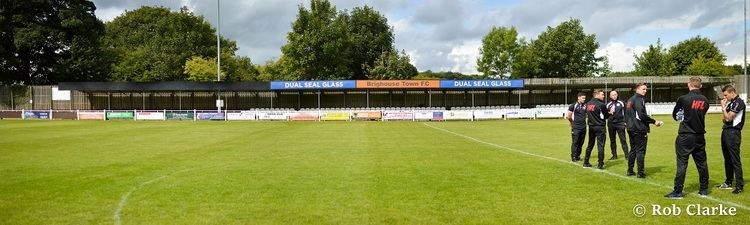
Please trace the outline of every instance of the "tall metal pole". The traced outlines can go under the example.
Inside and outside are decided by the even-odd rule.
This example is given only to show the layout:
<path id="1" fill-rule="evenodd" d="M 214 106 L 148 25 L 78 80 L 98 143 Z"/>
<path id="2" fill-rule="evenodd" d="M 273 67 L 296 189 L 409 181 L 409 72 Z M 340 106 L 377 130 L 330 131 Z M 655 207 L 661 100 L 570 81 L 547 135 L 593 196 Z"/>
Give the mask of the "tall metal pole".
<path id="1" fill-rule="evenodd" d="M 744 1 L 744 13 L 743 17 L 744 21 L 744 49 L 743 47 L 744 53 L 743 57 L 744 61 L 743 66 L 744 84 L 743 82 L 745 97 L 746 102 L 747 100 L 748 93 L 747 62 L 747 0 Z"/>
<path id="2" fill-rule="evenodd" d="M 566 78 L 565 83 L 565 98 L 563 104 L 566 104 L 568 100 L 568 81 Z"/>
<path id="3" fill-rule="evenodd" d="M 9 86 L 10 92 L 10 98 L 11 106 L 11 110 L 15 110 L 14 97 L 13 90 L 13 86 L 11 85 Z"/>
<path id="4" fill-rule="evenodd" d="M 217 35 L 216 33 L 217 39 L 217 82 L 221 82 L 220 76 L 221 72 L 220 65 L 221 67 L 220 53 L 221 55 L 220 44 L 220 0 L 217 0 Z M 217 89 L 217 112 L 220 113 L 221 111 L 221 104 L 219 104 L 221 101 L 221 91 Z"/>
<path id="5" fill-rule="evenodd" d="M 217 35 L 216 33 L 217 39 L 217 81 L 221 81 L 220 76 L 220 72 L 221 72 L 220 68 L 221 64 L 220 56 L 221 52 L 220 47 L 220 0 L 217 0 Z"/>

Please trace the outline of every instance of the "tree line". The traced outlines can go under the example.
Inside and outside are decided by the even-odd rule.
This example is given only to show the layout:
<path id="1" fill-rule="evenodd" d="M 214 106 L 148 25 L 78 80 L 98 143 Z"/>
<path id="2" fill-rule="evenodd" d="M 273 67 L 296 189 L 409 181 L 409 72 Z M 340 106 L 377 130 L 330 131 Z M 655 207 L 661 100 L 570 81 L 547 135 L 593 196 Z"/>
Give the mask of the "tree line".
<path id="1" fill-rule="evenodd" d="M 658 39 L 656 44 L 651 44 L 645 52 L 634 55 L 634 70 L 627 72 L 612 72 L 607 57 L 596 57 L 595 52 L 599 45 L 595 39 L 595 34 L 585 34 L 579 20 L 573 19 L 561 23 L 555 27 L 549 27 L 534 40 L 528 41 L 519 37 L 515 27 L 494 27 L 483 38 L 479 56 L 477 60 L 477 68 L 484 76 L 506 78 L 525 78 L 529 77 L 550 78 L 603 76 L 663 76 L 686 75 L 721 76 L 743 74 L 741 65 L 724 66 L 726 57 L 709 38 L 698 36 L 682 41 L 668 49 L 663 46 Z"/>
<path id="2" fill-rule="evenodd" d="M 217 76 L 216 29 L 202 16 L 196 15 L 184 7 L 177 11 L 162 7 L 145 6 L 124 13 L 106 24 L 95 17 L 95 4 L 86 0 L 59 0 L 41 1 L 7 0 L 0 6 L 0 84 L 54 84 L 59 82 L 80 81 L 214 81 Z M 296 19 L 292 24 L 287 43 L 281 48 L 282 56 L 261 65 L 254 64 L 250 58 L 236 55 L 238 49 L 236 41 L 221 37 L 221 81 L 285 80 L 387 79 L 409 79 L 419 73 L 403 50 L 398 51 L 393 44 L 393 31 L 382 14 L 368 6 L 354 8 L 351 12 L 344 10 L 340 11 L 327 0 L 311 0 L 309 9 L 301 5 Z"/>
<path id="3" fill-rule="evenodd" d="M 0 85 L 15 84 L 51 84 L 75 81 L 215 81 L 217 76 L 216 29 L 202 16 L 196 15 L 184 7 L 176 11 L 164 7 L 146 6 L 126 12 L 106 23 L 95 17 L 96 6 L 89 0 L 55 0 L 41 1 L 5 0 L 0 6 Z M 287 34 L 287 42 L 281 49 L 281 56 L 258 65 L 252 62 L 250 58 L 237 55 L 238 47 L 236 41 L 221 36 L 221 81 L 314 80 L 365 79 L 470 79 L 479 77 L 455 72 L 418 72 L 405 52 L 394 45 L 393 29 L 381 13 L 369 6 L 362 6 L 347 10 L 339 10 L 327 0 L 310 0 L 309 8 L 299 4 L 297 16 Z M 483 39 L 476 65 L 484 78 L 569 77 L 645 75 L 665 76 L 686 74 L 715 76 L 737 74 L 741 66 L 723 66 L 726 58 L 710 39 L 698 36 L 684 41 L 666 50 L 659 41 L 641 54 L 636 56 L 635 71 L 612 73 L 606 57 L 596 57 L 594 53 L 599 46 L 595 35 L 584 32 L 579 20 L 571 19 L 553 27 L 549 27 L 534 40 L 519 39 L 516 27 L 493 27 Z"/>

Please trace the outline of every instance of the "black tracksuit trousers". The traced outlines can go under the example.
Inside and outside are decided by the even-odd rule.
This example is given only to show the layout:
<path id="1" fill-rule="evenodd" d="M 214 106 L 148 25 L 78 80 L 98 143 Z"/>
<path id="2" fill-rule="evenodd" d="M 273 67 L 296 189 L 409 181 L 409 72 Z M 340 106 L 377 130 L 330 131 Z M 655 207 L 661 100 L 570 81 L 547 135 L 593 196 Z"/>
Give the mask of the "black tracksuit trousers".
<path id="1" fill-rule="evenodd" d="M 575 161 L 579 159 L 582 152 L 583 143 L 585 139 L 586 131 L 585 127 L 584 129 L 572 129 L 571 134 L 572 134 L 571 155 L 571 159 Z"/>
<path id="2" fill-rule="evenodd" d="M 700 190 L 707 190 L 708 188 L 709 177 L 705 147 L 706 145 L 704 134 L 692 134 L 682 133 L 677 136 L 675 145 L 676 147 L 676 157 L 677 167 L 676 176 L 674 180 L 674 192 L 681 192 L 683 191 L 685 176 L 689 158 L 692 155 L 699 174 Z"/>
<path id="3" fill-rule="evenodd" d="M 595 140 L 598 151 L 598 165 L 603 167 L 604 163 L 604 148 L 606 136 L 605 135 L 605 126 L 589 126 L 589 137 L 584 162 L 585 164 L 589 164 L 590 155 L 594 145 Z"/>
<path id="4" fill-rule="evenodd" d="M 648 140 L 648 136 L 646 132 L 635 132 L 629 130 L 628 133 L 629 138 L 631 147 L 631 150 L 628 155 L 628 173 L 633 172 L 634 165 L 637 161 L 637 170 L 638 174 L 645 174 L 645 160 L 646 148 Z"/>
<path id="5" fill-rule="evenodd" d="M 724 159 L 724 165 L 725 169 L 726 177 L 725 183 L 730 184 L 734 181 L 736 181 L 735 187 L 740 189 L 744 189 L 744 182 L 740 154 L 741 135 L 741 131 L 737 129 L 728 128 L 722 130 L 721 143 L 722 151 Z"/>
<path id="6" fill-rule="evenodd" d="M 625 129 L 625 125 L 616 125 L 609 123 L 607 125 L 608 135 L 609 133 L 610 144 L 612 156 L 616 157 L 617 155 L 617 145 L 616 141 L 617 137 L 619 137 L 621 145 L 622 148 L 624 153 L 624 157 L 627 158 L 628 156 L 629 150 L 628 145 L 626 139 Z"/>

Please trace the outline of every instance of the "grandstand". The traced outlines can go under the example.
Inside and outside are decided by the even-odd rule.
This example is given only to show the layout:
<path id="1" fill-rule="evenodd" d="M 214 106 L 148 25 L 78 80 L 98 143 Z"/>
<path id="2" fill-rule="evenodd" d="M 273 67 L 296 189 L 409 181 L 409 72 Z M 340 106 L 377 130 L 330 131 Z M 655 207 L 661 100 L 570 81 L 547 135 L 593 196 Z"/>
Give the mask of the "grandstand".
<path id="1" fill-rule="evenodd" d="M 535 79 L 513 80 L 473 80 L 465 81 L 433 80 L 393 81 L 303 81 L 271 82 L 163 82 L 141 83 L 100 82 L 62 83 L 58 86 L 6 87 L 0 89 L 0 118 L 45 119 L 98 119 L 169 120 L 292 120 L 315 121 L 342 120 L 438 120 L 473 120 L 531 118 L 563 118 L 567 109 L 567 104 L 574 101 L 576 92 L 589 92 L 597 88 L 619 91 L 622 100 L 632 95 L 631 86 L 635 83 L 644 81 L 652 85 L 647 97 L 649 112 L 656 114 L 671 114 L 672 101 L 686 92 L 685 81 L 689 77 L 614 77 L 610 78 Z M 739 77 L 704 77 L 704 93 L 714 105 L 719 102 L 719 87 L 733 82 Z M 226 107 L 220 112 L 216 110 L 215 103 L 218 96 L 223 100 Z"/>

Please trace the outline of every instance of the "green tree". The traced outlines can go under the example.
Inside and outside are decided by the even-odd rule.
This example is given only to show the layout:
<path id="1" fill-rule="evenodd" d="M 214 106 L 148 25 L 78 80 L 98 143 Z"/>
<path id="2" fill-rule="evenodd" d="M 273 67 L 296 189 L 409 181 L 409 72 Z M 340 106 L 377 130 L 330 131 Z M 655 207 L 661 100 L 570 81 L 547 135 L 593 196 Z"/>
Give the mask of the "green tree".
<path id="1" fill-rule="evenodd" d="M 674 74 L 676 69 L 674 63 L 671 58 L 667 49 L 663 47 L 663 45 L 658 38 L 656 45 L 649 45 L 648 49 L 639 55 L 634 55 L 635 59 L 634 65 L 635 69 L 635 74 L 642 76 L 670 76 Z"/>
<path id="2" fill-rule="evenodd" d="M 198 56 L 195 56 L 186 62 L 185 66 L 185 74 L 187 74 L 187 80 L 192 81 L 215 81 L 217 78 L 217 63 L 215 58 L 206 58 Z"/>
<path id="3" fill-rule="evenodd" d="M 585 34 L 579 20 L 575 19 L 571 19 L 562 23 L 555 27 L 547 27 L 547 30 L 540 34 L 537 39 L 532 41 L 527 49 L 522 49 L 523 51 L 516 61 L 521 60 L 518 65 L 513 67 L 523 74 L 515 77 L 583 77 L 592 76 L 599 70 L 598 63 L 604 59 L 595 56 L 595 51 L 599 47 L 594 34 Z"/>
<path id="4" fill-rule="evenodd" d="M 260 73 L 256 65 L 252 63 L 251 59 L 249 57 L 239 56 L 235 56 L 226 61 L 226 66 L 225 70 L 228 75 L 227 80 L 230 81 L 255 81 L 259 80 Z M 222 61 L 222 67 L 224 67 L 224 61 Z"/>
<path id="5" fill-rule="evenodd" d="M 744 74 L 744 67 L 743 69 L 742 64 L 734 64 L 729 66 L 732 70 L 735 75 Z"/>
<path id="6" fill-rule="evenodd" d="M 518 34 L 515 27 L 493 27 L 487 35 L 482 40 L 482 46 L 480 49 L 480 55 L 477 59 L 477 70 L 487 76 L 498 76 L 496 75 L 509 76 L 512 72 L 512 65 L 521 46 L 521 41 L 517 39 Z"/>
<path id="7" fill-rule="evenodd" d="M 612 73 L 612 69 L 609 63 L 609 58 L 608 56 L 604 56 L 600 58 L 600 65 L 596 68 L 595 73 L 596 76 L 602 77 L 606 77 L 611 75 Z"/>
<path id="8" fill-rule="evenodd" d="M 713 76 L 727 76 L 734 75 L 735 71 L 730 67 L 724 65 L 720 62 L 714 59 L 709 59 L 704 57 L 700 53 L 697 58 L 693 60 L 687 70 L 685 75 L 690 75 Z"/>
<path id="9" fill-rule="evenodd" d="M 674 75 L 682 75 L 686 73 L 688 68 L 694 60 L 701 54 L 706 60 L 719 62 L 721 64 L 725 63 L 726 57 L 718 48 L 715 43 L 708 38 L 699 36 L 694 37 L 680 42 L 676 45 L 670 48 L 669 54 L 675 66 Z"/>
<path id="10" fill-rule="evenodd" d="M 259 80 L 260 72 L 248 57 L 230 57 L 222 60 L 221 81 L 252 81 Z M 217 78 L 216 73 L 217 72 L 216 67 L 217 62 L 215 58 L 206 58 L 198 56 L 194 56 L 185 63 L 184 72 L 187 76 L 187 80 L 194 81 L 216 81 Z"/>
<path id="11" fill-rule="evenodd" d="M 383 52 L 375 62 L 373 67 L 368 69 L 369 79 L 382 80 L 393 79 L 397 80 L 402 79 L 410 79 L 418 75 L 418 71 L 410 62 L 409 56 L 402 50 L 400 53 L 395 51 Z"/>
<path id="12" fill-rule="evenodd" d="M 520 46 L 517 54 L 514 60 L 512 65 L 512 69 L 511 78 L 528 78 L 537 76 L 543 72 L 539 66 L 540 61 L 536 59 L 535 49 L 531 47 L 529 43 L 522 42 Z"/>
<path id="13" fill-rule="evenodd" d="M 92 2 L 84 0 L 57 0 L 39 1 L 17 0 L 5 0 L 0 3 L 0 84 L 49 84 L 66 81 L 97 81 L 106 80 L 110 70 L 107 52 L 102 49 L 99 40 L 104 31 L 104 26 L 95 16 L 94 12 L 96 8 Z"/>
<path id="14" fill-rule="evenodd" d="M 279 60 L 269 59 L 263 64 L 258 67 L 259 72 L 259 76 L 258 80 L 263 81 L 267 81 L 282 80 L 281 78 L 283 73 L 283 69 L 281 67 L 280 69 Z"/>
<path id="15" fill-rule="evenodd" d="M 159 81 L 182 80 L 187 79 L 184 69 L 187 60 L 195 56 L 207 58 L 216 56 L 216 40 L 215 31 L 203 17 L 195 15 L 184 7 L 179 12 L 172 12 L 168 9 L 163 7 L 142 7 L 133 11 L 129 11 L 111 21 L 106 24 L 105 44 L 115 52 L 116 56 L 111 80 L 119 81 Z M 236 49 L 234 42 L 222 38 L 222 52 L 234 53 Z"/>
<path id="16" fill-rule="evenodd" d="M 292 30 L 287 34 L 288 43 L 282 47 L 283 61 L 289 64 L 285 66 L 287 72 L 292 78 L 303 80 L 335 80 L 353 77 L 354 73 L 352 69 L 352 41 L 348 24 L 350 20 L 349 14 L 337 12 L 335 6 L 326 0 L 311 0 L 309 9 L 299 6 L 297 18 L 292 25 Z"/>
<path id="17" fill-rule="evenodd" d="M 449 80 L 469 80 L 476 79 L 476 76 L 470 75 L 466 75 L 459 72 L 454 72 L 450 71 L 446 72 L 434 72 L 430 70 L 428 70 L 423 72 L 419 72 L 417 76 L 416 76 L 411 79 L 426 80 L 434 79 Z"/>
<path id="18" fill-rule="evenodd" d="M 371 7 L 367 6 L 353 8 L 351 14 L 351 18 L 348 25 L 351 36 L 352 45 L 352 62 L 351 69 L 354 75 L 353 79 L 365 79 L 367 76 L 365 68 L 373 66 L 376 59 L 384 52 L 394 51 L 393 42 L 393 32 L 391 27 L 389 26 L 385 17 Z"/>
<path id="19" fill-rule="evenodd" d="M 221 53 L 222 81 L 253 81 L 258 79 L 259 71 L 257 65 L 253 64 L 249 57 L 241 56 L 237 56 L 236 52 L 238 49 L 235 41 L 227 41 L 222 47 Z M 211 59 L 215 61 L 215 57 Z"/>

